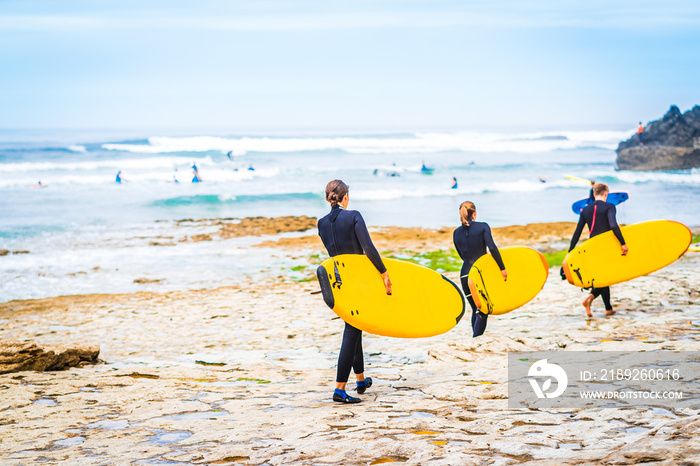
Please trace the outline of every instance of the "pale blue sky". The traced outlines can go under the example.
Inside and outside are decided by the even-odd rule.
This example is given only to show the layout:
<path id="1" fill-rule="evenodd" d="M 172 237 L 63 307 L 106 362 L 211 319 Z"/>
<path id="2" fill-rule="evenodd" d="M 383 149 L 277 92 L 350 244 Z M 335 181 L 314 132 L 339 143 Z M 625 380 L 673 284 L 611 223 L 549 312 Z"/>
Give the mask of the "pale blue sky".
<path id="1" fill-rule="evenodd" d="M 0 1 L 0 127 L 91 128 L 180 128 L 193 131 L 210 128 L 239 133 L 247 130 L 362 129 L 496 128 L 517 126 L 551 128 L 633 128 L 637 122 L 657 119 L 674 103 L 684 111 L 700 102 L 700 5 L 695 1 L 444 1 L 360 1 L 346 2 L 279 0 L 225 1 L 150 1 L 146 0 L 60 1 Z"/>

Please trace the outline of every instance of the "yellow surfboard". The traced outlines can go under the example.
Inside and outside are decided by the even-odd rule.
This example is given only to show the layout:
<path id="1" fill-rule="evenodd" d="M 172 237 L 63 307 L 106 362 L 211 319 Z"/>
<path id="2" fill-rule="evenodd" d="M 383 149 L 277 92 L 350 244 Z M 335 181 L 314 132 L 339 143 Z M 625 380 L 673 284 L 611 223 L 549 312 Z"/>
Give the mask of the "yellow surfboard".
<path id="1" fill-rule="evenodd" d="M 688 251 L 693 252 L 700 252 L 700 243 L 694 243 L 696 244 L 691 244 L 688 249 Z"/>
<path id="2" fill-rule="evenodd" d="M 660 269 L 672 263 L 685 253 L 691 243 L 692 235 L 688 227 L 678 222 L 666 220 L 657 220 L 621 227 L 621 232 L 630 251 L 624 257 L 621 253 L 621 246 L 611 230 L 588 240 L 568 253 L 563 263 L 563 268 L 569 283 L 582 288 L 609 286 L 639 277 Z"/>
<path id="3" fill-rule="evenodd" d="M 465 300 L 457 285 L 440 274 L 428 268 L 399 260 L 383 259 L 392 283 L 392 295 L 387 295 L 383 281 L 378 271 L 365 255 L 340 255 L 323 262 L 317 269 L 317 275 L 325 302 L 338 316 L 351 325 L 369 333 L 386 336 L 408 338 L 427 337 L 445 333 L 457 325 L 464 313 Z"/>
<path id="4" fill-rule="evenodd" d="M 565 177 L 570 180 L 573 181 L 580 182 L 584 184 L 590 185 L 590 180 L 588 179 L 583 178 L 574 176 L 566 175 Z"/>
<path id="5" fill-rule="evenodd" d="M 468 276 L 469 289 L 477 307 L 482 313 L 498 315 L 507 313 L 522 306 L 534 298 L 544 286 L 549 272 L 549 267 L 543 255 L 534 249 L 521 246 L 499 248 L 508 276 L 505 281 L 496 262 L 489 253 L 481 257 L 473 264 Z"/>

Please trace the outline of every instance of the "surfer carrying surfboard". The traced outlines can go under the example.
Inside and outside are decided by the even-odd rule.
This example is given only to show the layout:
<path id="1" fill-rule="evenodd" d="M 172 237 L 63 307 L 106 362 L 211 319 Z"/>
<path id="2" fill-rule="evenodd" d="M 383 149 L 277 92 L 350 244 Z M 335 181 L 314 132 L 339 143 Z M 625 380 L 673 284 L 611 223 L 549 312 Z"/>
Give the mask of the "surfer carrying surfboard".
<path id="1" fill-rule="evenodd" d="M 466 201 L 460 205 L 459 212 L 462 225 L 453 232 L 453 240 L 455 248 L 464 262 L 460 272 L 461 283 L 466 297 L 472 309 L 472 316 L 471 320 L 473 331 L 473 338 L 482 335 L 486 329 L 488 315 L 483 313 L 478 309 L 472 296 L 468 283 L 468 277 L 470 269 L 477 259 L 486 254 L 487 247 L 500 269 L 504 280 L 507 280 L 507 272 L 499 251 L 493 239 L 489 225 L 484 222 L 476 222 L 477 212 L 474 202 Z"/>
<path id="2" fill-rule="evenodd" d="M 349 202 L 349 186 L 340 180 L 333 180 L 326 185 L 326 200 L 331 204 L 331 212 L 318 221 L 319 236 L 331 257 L 344 254 L 365 254 L 376 268 L 384 284 L 387 294 L 391 295 L 391 288 L 392 284 L 387 271 L 376 248 L 373 244 L 363 218 L 359 211 L 347 210 L 347 206 Z M 343 403 L 359 403 L 362 399 L 348 395 L 345 389 L 352 368 L 355 373 L 357 381 L 356 390 L 358 394 L 363 394 L 372 384 L 372 379 L 364 376 L 364 365 L 362 343 L 362 331 L 354 327 L 346 322 L 338 362 L 336 382 L 336 388 L 333 395 L 333 401 Z"/>
<path id="3" fill-rule="evenodd" d="M 598 183 L 593 186 L 594 202 L 586 206 L 582 211 L 575 231 L 570 244 L 569 251 L 574 249 L 579 239 L 585 225 L 589 225 L 589 237 L 591 238 L 611 230 L 619 242 L 621 246 L 622 255 L 626 255 L 629 251 L 616 219 L 616 209 L 614 205 L 606 202 L 609 190 L 607 185 L 602 183 Z M 610 287 L 597 288 L 592 286 L 590 293 L 582 303 L 589 318 L 593 316 L 591 312 L 591 304 L 596 297 L 601 296 L 605 306 L 606 311 L 605 315 L 608 316 L 615 314 L 610 301 Z"/>

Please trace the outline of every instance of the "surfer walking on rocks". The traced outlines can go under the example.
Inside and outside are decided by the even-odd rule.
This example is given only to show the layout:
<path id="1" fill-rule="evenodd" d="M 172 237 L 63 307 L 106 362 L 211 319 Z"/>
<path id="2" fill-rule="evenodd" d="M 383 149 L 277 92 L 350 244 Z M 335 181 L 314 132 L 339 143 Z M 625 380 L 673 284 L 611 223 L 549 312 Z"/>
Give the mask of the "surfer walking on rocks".
<path id="1" fill-rule="evenodd" d="M 473 338 L 482 335 L 486 329 L 488 315 L 481 312 L 476 305 L 468 285 L 468 276 L 473 264 L 482 256 L 486 254 L 487 247 L 500 269 L 504 280 L 507 280 L 507 272 L 499 251 L 493 239 L 489 225 L 484 222 L 476 222 L 477 213 L 475 204 L 467 200 L 460 205 L 459 212 L 462 225 L 453 232 L 453 240 L 455 248 L 464 262 L 460 272 L 461 283 L 466 297 L 472 309 L 472 316 L 471 320 L 473 331 Z"/>
<path id="2" fill-rule="evenodd" d="M 589 236 L 590 238 L 606 232 L 612 230 L 614 234 L 621 246 L 622 255 L 626 255 L 629 251 L 616 219 L 616 209 L 614 205 L 607 202 L 606 203 L 609 191 L 607 184 L 598 183 L 593 186 L 594 202 L 586 206 L 582 211 L 575 231 L 570 244 L 569 251 L 574 249 L 579 239 L 585 224 L 589 226 Z M 593 317 L 591 310 L 591 304 L 596 297 L 601 296 L 605 306 L 606 311 L 605 315 L 610 316 L 615 313 L 610 302 L 610 287 L 604 287 L 598 288 L 592 287 L 590 293 L 582 303 L 589 318 Z"/>
<path id="3" fill-rule="evenodd" d="M 392 284 L 387 271 L 376 248 L 373 244 L 363 218 L 359 211 L 347 210 L 347 206 L 349 202 L 349 186 L 340 180 L 333 180 L 327 184 L 325 192 L 327 201 L 331 204 L 331 212 L 318 221 L 319 236 L 331 257 L 344 254 L 365 254 L 376 268 L 380 275 L 386 290 L 386 294 L 391 294 L 391 288 Z M 362 399 L 348 395 L 345 389 L 352 368 L 356 376 L 356 390 L 358 394 L 363 394 L 372 384 L 372 379 L 364 376 L 364 364 L 362 344 L 362 331 L 354 327 L 346 322 L 338 360 L 336 383 L 336 388 L 333 395 L 333 401 L 343 403 L 359 403 Z"/>

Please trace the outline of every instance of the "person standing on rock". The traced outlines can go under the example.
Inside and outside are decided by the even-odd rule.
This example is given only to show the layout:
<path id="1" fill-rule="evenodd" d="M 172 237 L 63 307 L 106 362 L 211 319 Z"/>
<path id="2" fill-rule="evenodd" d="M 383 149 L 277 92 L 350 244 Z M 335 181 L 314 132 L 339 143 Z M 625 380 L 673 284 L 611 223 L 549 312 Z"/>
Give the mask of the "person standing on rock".
<path id="1" fill-rule="evenodd" d="M 500 269 L 504 280 L 507 280 L 507 272 L 499 251 L 493 239 L 489 225 L 483 222 L 476 222 L 477 213 L 475 204 L 467 200 L 460 205 L 459 212 L 462 225 L 453 232 L 453 240 L 455 248 L 464 262 L 460 272 L 461 284 L 465 295 L 472 309 L 472 316 L 471 320 L 473 331 L 473 337 L 478 337 L 484 333 L 487 323 L 488 315 L 481 312 L 476 305 L 468 285 L 468 276 L 472 266 L 480 257 L 486 254 L 487 247 Z"/>
<path id="2" fill-rule="evenodd" d="M 582 211 L 575 231 L 570 244 L 569 251 L 574 249 L 586 224 L 589 226 L 589 236 L 590 238 L 606 232 L 612 230 L 615 236 L 618 240 L 621 246 L 622 255 L 628 254 L 628 248 L 616 220 L 616 209 L 614 205 L 606 202 L 609 190 L 607 185 L 598 182 L 593 188 L 595 199 L 593 203 L 587 205 Z M 596 288 L 592 287 L 590 293 L 582 303 L 589 318 L 593 317 L 591 310 L 591 304 L 596 297 L 601 296 L 605 306 L 606 311 L 605 315 L 608 316 L 615 314 L 610 301 L 610 287 Z"/>
<path id="3" fill-rule="evenodd" d="M 331 257 L 344 254 L 365 254 L 376 268 L 380 275 L 386 290 L 386 294 L 391 294 L 392 282 L 377 250 L 373 244 L 363 218 L 359 211 L 347 210 L 349 199 L 349 186 L 340 180 L 333 180 L 327 184 L 325 192 L 326 200 L 331 204 L 331 212 L 318 221 L 319 236 Z M 362 331 L 352 326 L 346 322 L 338 362 L 336 382 L 336 387 L 332 397 L 335 402 L 346 403 L 359 403 L 362 399 L 348 395 L 345 389 L 352 368 L 357 378 L 356 389 L 358 394 L 363 394 L 372 384 L 372 379 L 364 376 L 364 364 L 362 344 Z"/>
<path id="4" fill-rule="evenodd" d="M 639 125 L 637 130 L 638 138 L 639 136 L 640 145 L 643 145 L 643 137 L 644 127 L 641 121 L 640 120 Z"/>

